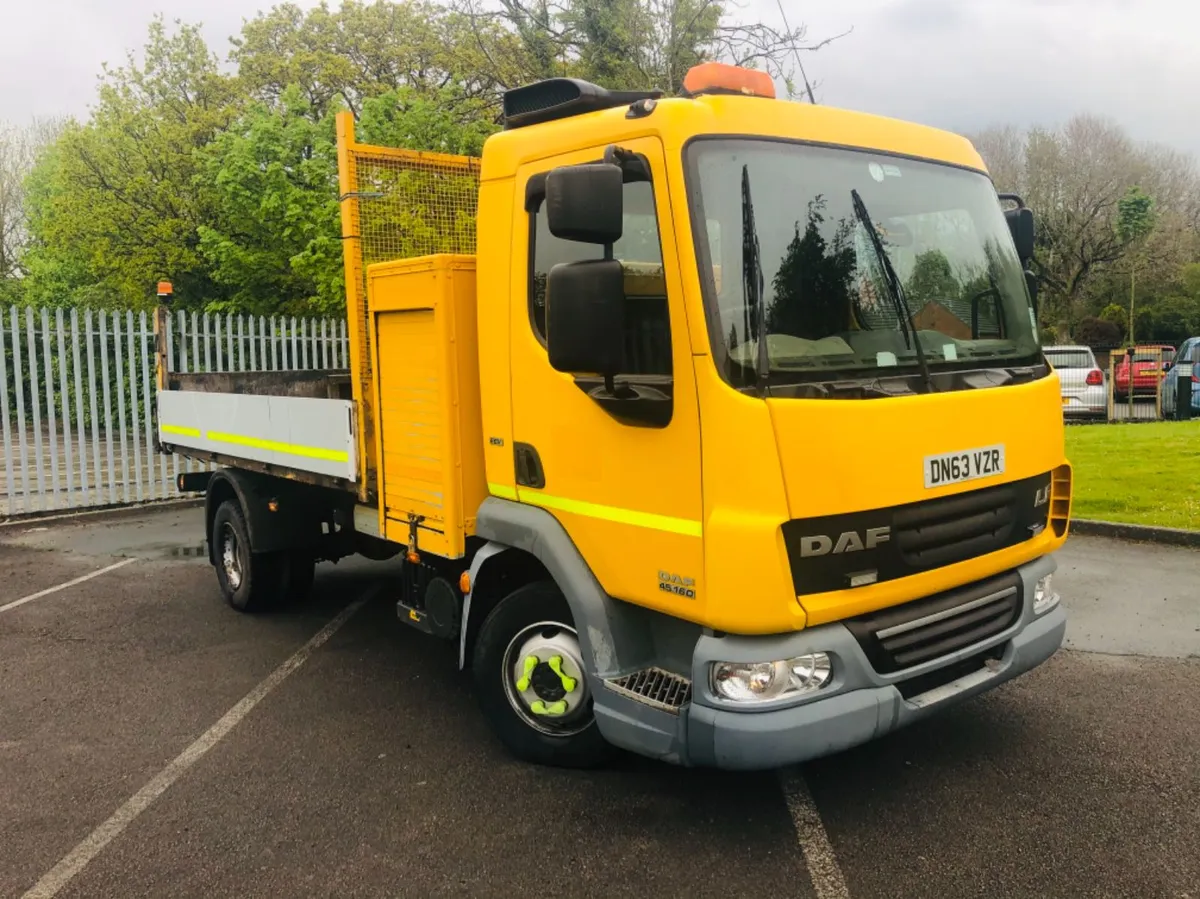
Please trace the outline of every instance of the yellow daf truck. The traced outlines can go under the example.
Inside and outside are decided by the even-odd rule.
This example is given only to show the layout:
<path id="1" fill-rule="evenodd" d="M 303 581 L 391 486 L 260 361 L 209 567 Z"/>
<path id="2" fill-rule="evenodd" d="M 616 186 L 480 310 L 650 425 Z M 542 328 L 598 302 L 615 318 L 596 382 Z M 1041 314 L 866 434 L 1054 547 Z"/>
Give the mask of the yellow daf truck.
<path id="1" fill-rule="evenodd" d="M 451 643 L 498 738 L 521 760 L 564 766 L 597 765 L 616 747 L 683 765 L 762 770 L 856 746 L 1000 684 L 1044 662 L 1062 643 L 1066 616 L 1050 578 L 1068 530 L 1071 484 L 1057 377 L 1045 361 L 1036 328 L 1032 214 L 1016 197 L 999 197 L 972 144 L 955 134 L 877 116 L 777 100 L 765 74 L 709 63 L 689 71 L 680 96 L 612 92 L 582 81 L 554 78 L 506 94 L 504 125 L 475 160 L 357 144 L 349 116 L 338 121 L 350 347 L 349 369 L 324 373 L 159 372 L 158 437 L 162 449 L 217 464 L 210 471 L 181 475 L 181 489 L 205 492 L 209 553 L 223 594 L 236 609 L 252 610 L 304 595 L 317 562 L 355 554 L 402 560 L 398 620 Z"/>

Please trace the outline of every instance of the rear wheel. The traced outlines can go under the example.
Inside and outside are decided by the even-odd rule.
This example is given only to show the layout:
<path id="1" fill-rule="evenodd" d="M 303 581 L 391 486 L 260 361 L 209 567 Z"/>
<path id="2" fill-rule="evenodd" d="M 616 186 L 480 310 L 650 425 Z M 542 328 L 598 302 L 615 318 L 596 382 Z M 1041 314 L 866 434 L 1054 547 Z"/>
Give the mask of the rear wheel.
<path id="1" fill-rule="evenodd" d="M 580 768 L 598 766 L 610 757 L 613 748 L 604 740 L 595 721 L 591 691 L 577 635 L 564 597 L 553 583 L 537 582 L 518 589 L 500 602 L 483 623 L 475 647 L 472 662 L 477 698 L 485 717 L 511 754 L 525 761 L 545 765 Z"/>
<path id="2" fill-rule="evenodd" d="M 284 560 L 279 554 L 253 553 L 244 516 L 237 500 L 229 499 L 219 506 L 213 520 L 211 540 L 214 548 L 215 564 L 219 586 L 227 602 L 235 609 L 245 612 L 253 612 L 263 610 L 277 599 L 283 586 Z"/>

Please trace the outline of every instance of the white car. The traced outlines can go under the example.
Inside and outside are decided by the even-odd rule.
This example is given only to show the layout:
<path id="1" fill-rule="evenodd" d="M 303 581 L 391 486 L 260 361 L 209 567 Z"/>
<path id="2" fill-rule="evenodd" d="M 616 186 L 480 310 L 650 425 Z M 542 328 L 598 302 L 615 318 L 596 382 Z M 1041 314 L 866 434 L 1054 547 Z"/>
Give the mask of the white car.
<path id="1" fill-rule="evenodd" d="M 1085 346 L 1054 346 L 1044 348 L 1045 356 L 1060 378 L 1064 418 L 1108 418 L 1108 389 L 1103 371 L 1098 367 L 1092 350 Z"/>

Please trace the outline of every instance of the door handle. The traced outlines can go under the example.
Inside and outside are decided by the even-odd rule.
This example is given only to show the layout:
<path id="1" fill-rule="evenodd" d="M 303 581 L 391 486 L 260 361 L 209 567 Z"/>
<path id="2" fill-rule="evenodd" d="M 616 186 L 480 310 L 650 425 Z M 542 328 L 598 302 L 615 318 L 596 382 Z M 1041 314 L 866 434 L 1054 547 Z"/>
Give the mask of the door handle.
<path id="1" fill-rule="evenodd" d="M 539 456 L 535 448 L 531 445 L 526 443 L 514 442 L 514 453 L 515 479 L 518 486 L 540 489 L 545 487 L 545 473 Z"/>

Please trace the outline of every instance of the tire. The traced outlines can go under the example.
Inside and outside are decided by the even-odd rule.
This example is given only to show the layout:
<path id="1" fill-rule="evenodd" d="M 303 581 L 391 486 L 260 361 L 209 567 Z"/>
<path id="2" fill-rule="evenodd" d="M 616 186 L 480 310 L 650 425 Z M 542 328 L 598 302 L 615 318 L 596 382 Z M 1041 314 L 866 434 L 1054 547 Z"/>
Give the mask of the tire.
<path id="1" fill-rule="evenodd" d="M 238 502 L 231 499 L 224 502 L 219 506 L 214 517 L 211 536 L 218 582 L 223 596 L 234 609 L 247 613 L 260 611 L 274 604 L 280 596 L 284 576 L 283 558 L 278 554 L 253 553 L 244 516 Z M 224 559 L 227 547 L 230 552 L 230 560 Z M 231 537 L 233 543 L 226 547 Z"/>
<path id="2" fill-rule="evenodd" d="M 566 635 L 574 633 L 569 607 L 561 592 L 552 582 L 536 582 L 520 588 L 502 600 L 487 617 L 480 630 L 472 656 L 473 677 L 478 702 L 485 718 L 510 753 L 522 761 L 548 766 L 570 768 L 590 768 L 603 764 L 615 751 L 602 737 L 592 712 L 590 685 L 580 660 L 579 669 L 576 689 L 582 687 L 581 704 L 564 719 L 537 718 L 529 711 L 519 712 L 517 706 L 528 708 L 517 689 L 511 670 L 514 650 L 557 630 L 555 638 L 569 641 Z M 540 622 L 554 622 L 559 628 L 529 630 Z M 535 680 L 546 672 L 540 670 L 533 675 Z"/>

